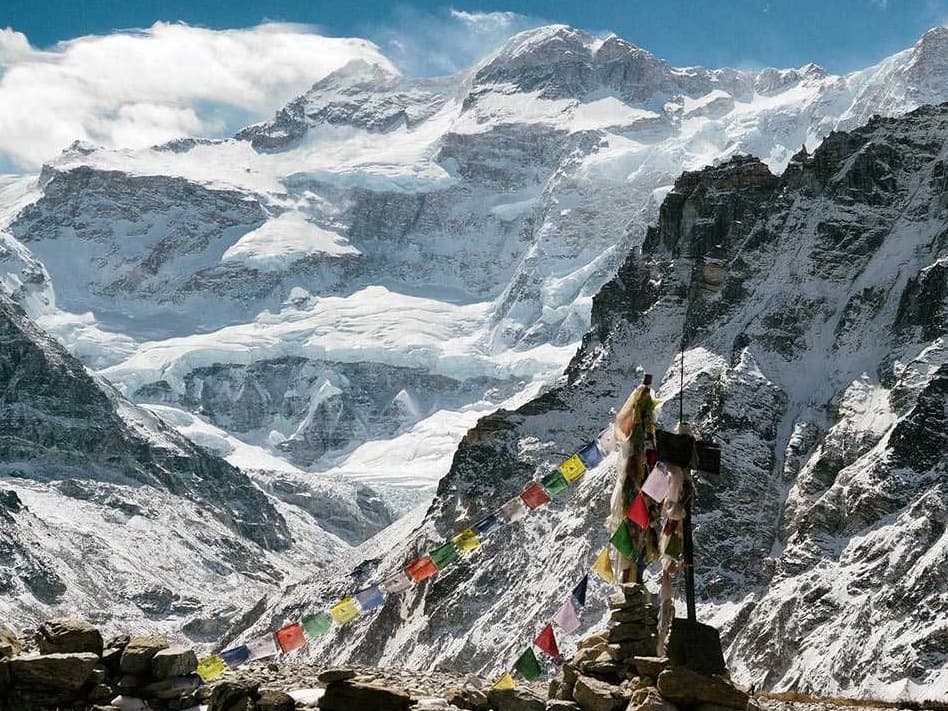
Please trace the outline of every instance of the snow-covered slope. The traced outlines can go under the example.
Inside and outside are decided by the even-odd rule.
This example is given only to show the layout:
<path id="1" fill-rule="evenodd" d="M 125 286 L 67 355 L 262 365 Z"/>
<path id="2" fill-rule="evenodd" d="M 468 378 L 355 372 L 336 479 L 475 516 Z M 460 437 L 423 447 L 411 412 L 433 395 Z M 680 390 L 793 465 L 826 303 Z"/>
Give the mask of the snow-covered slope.
<path id="1" fill-rule="evenodd" d="M 731 668 L 740 680 L 771 688 L 845 695 L 941 697 L 948 689 L 944 625 L 948 615 L 948 364 L 944 342 L 948 336 L 948 217 L 945 170 L 948 153 L 948 104 L 895 119 L 878 119 L 851 133 L 834 133 L 811 155 L 801 152 L 779 178 L 755 158 L 743 157 L 678 178 L 643 246 L 594 299 L 592 326 L 561 384 L 523 407 L 484 418 L 466 436 L 424 519 L 396 550 L 379 553 L 345 580 L 295 588 L 262 617 L 261 626 L 383 575 L 502 504 L 526 482 L 590 439 L 646 372 L 654 373 L 666 405 L 662 417 L 667 427 L 678 417 L 679 339 L 685 335 L 684 416 L 723 447 L 722 475 L 700 483 L 697 541 L 701 615 L 721 626 Z M 485 545 L 428 583 L 388 602 L 379 614 L 342 629 L 324 647 L 343 659 L 497 671 L 550 617 L 607 537 L 604 527 L 615 463 L 608 459 L 565 496 L 491 537 Z M 597 589 L 584 618 L 593 625 L 604 609 L 605 590 Z"/>

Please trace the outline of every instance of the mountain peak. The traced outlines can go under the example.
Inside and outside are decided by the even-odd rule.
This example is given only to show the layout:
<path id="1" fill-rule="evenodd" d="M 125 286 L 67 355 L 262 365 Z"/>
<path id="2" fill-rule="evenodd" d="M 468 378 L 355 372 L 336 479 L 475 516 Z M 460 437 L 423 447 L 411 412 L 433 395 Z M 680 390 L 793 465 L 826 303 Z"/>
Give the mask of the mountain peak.
<path id="1" fill-rule="evenodd" d="M 948 27 L 942 26 L 937 26 L 926 31 L 915 44 L 912 50 L 912 67 L 942 67 L 948 64 Z"/>

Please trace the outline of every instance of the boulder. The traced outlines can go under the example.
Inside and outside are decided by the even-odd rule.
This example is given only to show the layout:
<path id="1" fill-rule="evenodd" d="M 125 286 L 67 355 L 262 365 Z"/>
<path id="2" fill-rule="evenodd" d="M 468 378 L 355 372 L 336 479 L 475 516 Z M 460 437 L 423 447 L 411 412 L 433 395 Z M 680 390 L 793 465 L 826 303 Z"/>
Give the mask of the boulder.
<path id="1" fill-rule="evenodd" d="M 405 711 L 413 704 L 413 698 L 403 690 L 388 687 L 376 682 L 365 682 L 353 680 L 334 681 L 327 685 L 325 693 L 320 702 L 319 708 L 325 711 L 352 711 L 363 708 L 378 711 Z"/>
<path id="2" fill-rule="evenodd" d="M 625 708 L 628 699 L 622 695 L 619 688 L 603 681 L 584 675 L 579 675 L 574 688 L 574 699 L 582 707 L 583 711 L 619 711 Z"/>
<path id="3" fill-rule="evenodd" d="M 609 629 L 608 634 L 608 641 L 611 643 L 618 643 L 636 641 L 648 639 L 653 635 L 654 629 L 646 625 L 638 623 L 623 623 Z"/>
<path id="4" fill-rule="evenodd" d="M 635 706 L 632 701 L 629 705 L 628 711 L 679 711 L 672 703 L 665 699 L 654 689 L 655 688 L 639 690 L 645 693 L 634 700 Z"/>
<path id="5" fill-rule="evenodd" d="M 664 670 L 658 677 L 657 687 L 662 696 L 676 704 L 695 705 L 704 703 L 713 704 L 743 711 L 748 705 L 749 695 L 724 678 L 717 676 L 708 676 L 697 673 L 683 667 L 675 667 Z"/>
<path id="6" fill-rule="evenodd" d="M 487 711 L 489 708 L 488 698 L 486 692 L 469 685 L 461 687 L 453 687 L 446 690 L 444 694 L 444 698 L 449 704 L 461 709 L 465 709 L 469 711 Z"/>
<path id="7" fill-rule="evenodd" d="M 347 668 L 330 668 L 320 673 L 317 677 L 319 685 L 324 686 L 337 681 L 345 681 L 354 678 L 357 674 L 355 670 Z"/>
<path id="8" fill-rule="evenodd" d="M 545 701 L 528 689 L 516 688 L 518 689 L 491 689 L 488 693 L 489 707 L 495 711 L 545 711 Z"/>
<path id="9" fill-rule="evenodd" d="M 64 617 L 49 620 L 40 625 L 37 631 L 36 640 L 41 654 L 70 653 L 80 653 L 87 652 L 101 656 L 103 649 L 103 641 L 101 633 L 94 626 L 80 619 Z"/>
<path id="10" fill-rule="evenodd" d="M 582 707 L 574 701 L 560 700 L 557 699 L 548 701 L 546 705 L 546 711 L 582 711 Z"/>
<path id="11" fill-rule="evenodd" d="M 78 691 L 86 684 L 100 659 L 93 653 L 58 654 L 17 656 L 9 661 L 10 675 L 15 686 L 72 691 Z"/>
<path id="12" fill-rule="evenodd" d="M 168 678 L 152 682 L 141 687 L 137 693 L 147 699 L 175 699 L 186 695 L 197 689 L 201 684 L 200 678 L 195 674 L 187 676 Z"/>
<path id="13" fill-rule="evenodd" d="M 152 658 L 160 651 L 168 648 L 168 642 L 162 636 L 149 635 L 132 637 L 123 650 L 120 661 L 120 670 L 128 674 L 144 674 L 149 672 Z"/>
<path id="14" fill-rule="evenodd" d="M 209 701 L 207 711 L 256 711 L 256 701 L 259 697 L 258 684 L 247 681 L 224 681 L 214 687 Z"/>
<path id="15" fill-rule="evenodd" d="M 665 657 L 639 656 L 635 656 L 633 660 L 634 665 L 640 676 L 652 677 L 657 679 L 661 672 L 668 668 L 670 664 L 669 660 Z"/>
<path id="16" fill-rule="evenodd" d="M 4 625 L 0 625 L 0 658 L 15 656 L 23 652 L 23 645 L 17 637 L 13 630 Z"/>
<path id="17" fill-rule="evenodd" d="M 99 683 L 92 686 L 92 687 L 86 694 L 86 698 L 92 702 L 107 702 L 116 696 L 115 691 L 110 685 Z"/>
<path id="18" fill-rule="evenodd" d="M 576 644 L 578 650 L 584 649 L 588 647 L 596 647 L 608 644 L 608 640 L 606 638 L 605 633 L 600 633 L 596 634 L 590 635 L 579 640 Z"/>
<path id="19" fill-rule="evenodd" d="M 548 690 L 548 698 L 558 700 L 573 700 L 574 687 L 578 676 L 576 671 L 572 664 L 562 664 L 556 675 L 551 679 Z"/>
<path id="20" fill-rule="evenodd" d="M 7 659 L 0 657 L 0 697 L 4 696 L 4 692 L 11 686 L 11 678 L 10 674 L 9 663 Z"/>
<path id="21" fill-rule="evenodd" d="M 193 650 L 184 648 L 170 648 L 157 651 L 151 659 L 151 674 L 153 678 L 159 680 L 186 676 L 195 672 L 197 668 L 197 658 Z"/>
<path id="22" fill-rule="evenodd" d="M 257 702 L 257 711 L 294 711 L 295 707 L 295 702 L 293 698 L 284 692 L 271 690 L 260 692 L 260 696 Z"/>

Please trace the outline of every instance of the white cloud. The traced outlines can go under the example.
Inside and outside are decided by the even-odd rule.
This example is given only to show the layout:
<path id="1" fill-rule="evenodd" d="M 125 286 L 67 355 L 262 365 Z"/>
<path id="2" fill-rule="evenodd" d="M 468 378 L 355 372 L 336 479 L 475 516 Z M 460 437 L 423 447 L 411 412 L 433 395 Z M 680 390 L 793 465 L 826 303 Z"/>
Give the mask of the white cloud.
<path id="1" fill-rule="evenodd" d="M 512 12 L 473 12 L 456 9 L 425 11 L 409 6 L 399 6 L 383 26 L 365 26 L 364 33 L 375 40 L 400 68 L 410 75 L 425 76 L 453 74 L 472 65 L 518 32 L 544 24 L 541 19 Z"/>
<path id="2" fill-rule="evenodd" d="M 0 154 L 24 169 L 34 169 L 77 139 L 113 147 L 142 147 L 184 135 L 229 133 L 241 125 L 229 125 L 228 117 L 256 120 L 267 116 L 322 77 L 356 57 L 387 63 L 376 46 L 363 40 L 325 37 L 302 25 L 268 24 L 241 30 L 209 30 L 178 24 L 157 23 L 148 30 L 78 38 L 44 51 L 33 48 L 22 33 L 0 28 Z"/>

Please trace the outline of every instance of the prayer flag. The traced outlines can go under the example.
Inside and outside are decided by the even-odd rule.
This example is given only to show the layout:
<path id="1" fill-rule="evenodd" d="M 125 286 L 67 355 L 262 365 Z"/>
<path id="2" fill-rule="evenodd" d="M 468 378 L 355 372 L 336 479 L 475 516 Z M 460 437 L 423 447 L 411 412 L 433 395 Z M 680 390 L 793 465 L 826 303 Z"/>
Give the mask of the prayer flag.
<path id="1" fill-rule="evenodd" d="M 690 467 L 694 458 L 695 442 L 691 435 L 674 433 L 658 429 L 655 433 L 659 459 L 665 463 L 684 467 Z"/>
<path id="2" fill-rule="evenodd" d="M 555 496 L 568 488 L 568 483 L 561 471 L 555 470 L 541 479 L 541 484 L 549 496 Z"/>
<path id="3" fill-rule="evenodd" d="M 220 657 L 228 666 L 235 667 L 241 664 L 249 659 L 250 653 L 246 645 L 242 645 L 226 650 L 220 653 Z"/>
<path id="4" fill-rule="evenodd" d="M 422 557 L 417 558 L 408 564 L 405 570 L 415 583 L 419 583 L 436 574 L 439 571 L 432 561 L 431 557 L 427 555 Z"/>
<path id="5" fill-rule="evenodd" d="M 682 553 L 682 540 L 678 535 L 672 534 L 666 538 L 663 553 L 663 555 L 674 560 L 680 560 Z"/>
<path id="6" fill-rule="evenodd" d="M 577 479 L 585 473 L 586 467 L 582 460 L 577 453 L 560 464 L 559 468 L 566 480 L 570 483 Z"/>
<path id="7" fill-rule="evenodd" d="M 319 613 L 307 615 L 302 618 L 301 623 L 306 634 L 309 639 L 314 639 L 325 634 L 331 629 L 332 621 L 331 617 L 323 611 Z"/>
<path id="8" fill-rule="evenodd" d="M 276 632 L 276 638 L 284 654 L 288 654 L 306 645 L 307 643 L 304 635 L 302 626 L 297 623 L 292 623 L 283 627 Z"/>
<path id="9" fill-rule="evenodd" d="M 542 672 L 537 659 L 532 648 L 527 648 L 515 662 L 514 669 L 528 681 L 533 681 L 540 677 Z"/>
<path id="10" fill-rule="evenodd" d="M 581 449 L 577 454 L 587 469 L 592 469 L 599 465 L 604 459 L 603 455 L 596 441 L 593 441 Z"/>
<path id="11" fill-rule="evenodd" d="M 448 542 L 430 552 L 429 556 L 439 572 L 458 559 L 458 552 L 453 543 Z"/>
<path id="12" fill-rule="evenodd" d="M 552 625 L 548 623 L 539 634 L 534 641 L 534 645 L 551 657 L 555 659 L 560 659 L 560 654 Z"/>
<path id="13" fill-rule="evenodd" d="M 551 500 L 540 484 L 534 481 L 525 486 L 520 495 L 525 505 L 530 509 L 534 509 L 551 501 Z"/>
<path id="14" fill-rule="evenodd" d="M 501 519 L 509 524 L 520 520 L 526 516 L 529 510 L 526 506 L 521 496 L 518 496 L 504 504 L 498 511 L 498 515 Z"/>
<path id="15" fill-rule="evenodd" d="M 626 521 L 622 521 L 613 534 L 610 541 L 615 548 L 626 558 L 634 558 L 636 553 L 634 543 Z"/>
<path id="16" fill-rule="evenodd" d="M 616 445 L 615 434 L 613 425 L 610 425 L 599 434 L 596 441 L 604 457 L 616 450 Z"/>
<path id="17" fill-rule="evenodd" d="M 643 494 L 640 491 L 627 510 L 627 518 L 645 530 L 649 525 L 649 515 L 647 503 Z"/>
<path id="18" fill-rule="evenodd" d="M 553 617 L 553 621 L 567 633 L 571 634 L 577 630 L 581 625 L 574 603 L 572 596 L 558 610 Z"/>
<path id="19" fill-rule="evenodd" d="M 490 687 L 495 690 L 511 690 L 516 688 L 515 681 L 509 672 L 506 672 Z"/>
<path id="20" fill-rule="evenodd" d="M 465 553 L 477 549 L 480 545 L 480 541 L 472 528 L 468 528 L 457 535 L 452 539 L 452 543 L 459 552 Z"/>
<path id="21" fill-rule="evenodd" d="M 597 557 L 591 569 L 603 580 L 609 583 L 614 583 L 615 581 L 612 565 L 609 555 L 608 547 L 604 547 Z"/>
<path id="22" fill-rule="evenodd" d="M 717 443 L 705 441 L 699 441 L 696 443 L 697 465 L 697 469 L 706 473 L 714 475 L 720 474 L 721 452 L 720 447 Z"/>
<path id="23" fill-rule="evenodd" d="M 385 593 L 389 595 L 399 594 L 410 588 L 412 584 L 412 578 L 403 570 L 394 574 L 382 581 L 381 586 Z"/>
<path id="24" fill-rule="evenodd" d="M 249 660 L 252 661 L 278 655 L 279 650 L 275 640 L 271 632 L 247 643 L 246 645 L 249 652 Z"/>
<path id="25" fill-rule="evenodd" d="M 212 682 L 221 676 L 228 668 L 222 658 L 216 655 L 212 655 L 203 658 L 199 661 L 196 670 L 198 674 L 204 682 Z"/>
<path id="26" fill-rule="evenodd" d="M 503 526 L 503 522 L 497 515 L 492 513 L 482 518 L 472 526 L 472 530 L 478 537 L 482 538 L 497 530 Z"/>
<path id="27" fill-rule="evenodd" d="M 581 608 L 585 606 L 587 593 L 588 583 L 589 578 L 587 573 L 580 581 L 572 591 L 571 597 L 576 607 Z"/>
<path id="28" fill-rule="evenodd" d="M 653 468 L 642 487 L 641 491 L 650 497 L 657 503 L 661 503 L 667 494 L 670 485 L 670 481 L 667 472 L 662 465 L 658 464 Z"/>
<path id="29" fill-rule="evenodd" d="M 384 596 L 380 588 L 376 585 L 355 593 L 354 597 L 363 613 L 379 608 L 384 604 L 385 600 Z"/>
<path id="30" fill-rule="evenodd" d="M 330 607 L 329 613 L 333 620 L 338 625 L 343 625 L 359 616 L 360 612 L 358 605 L 354 598 L 350 597 L 346 597 Z"/>

